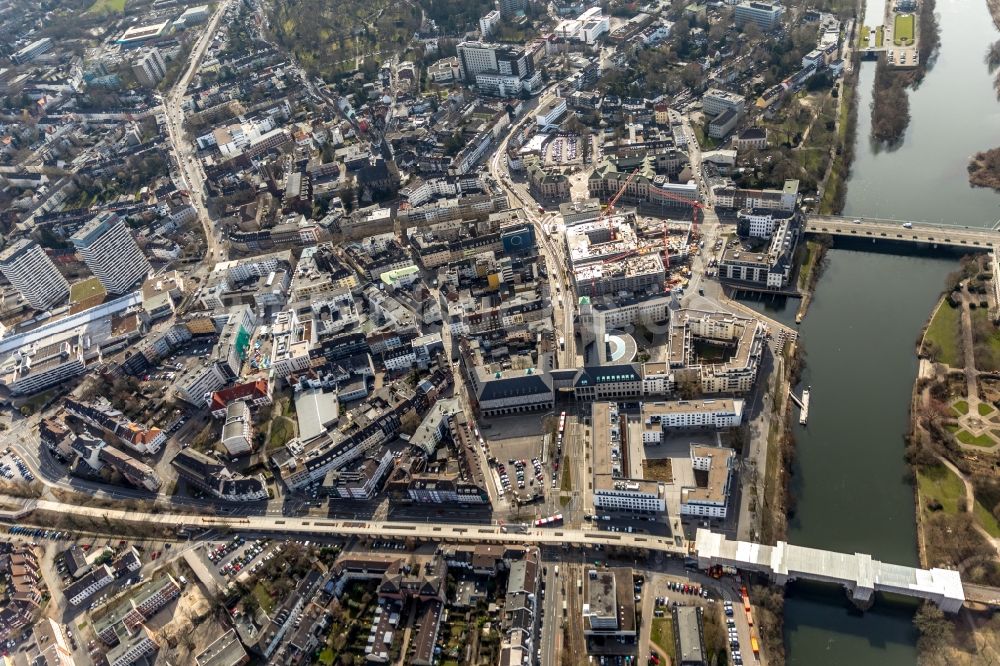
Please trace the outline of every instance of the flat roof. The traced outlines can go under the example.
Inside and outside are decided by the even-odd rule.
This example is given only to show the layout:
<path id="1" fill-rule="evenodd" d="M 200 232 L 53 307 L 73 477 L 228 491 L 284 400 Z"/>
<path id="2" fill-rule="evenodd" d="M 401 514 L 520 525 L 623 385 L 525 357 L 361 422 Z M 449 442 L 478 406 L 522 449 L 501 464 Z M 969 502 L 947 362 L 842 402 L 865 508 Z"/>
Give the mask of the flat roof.
<path id="1" fill-rule="evenodd" d="M 730 474 L 732 461 L 735 456 L 735 450 L 723 447 L 713 447 L 701 445 L 691 445 L 691 452 L 692 463 L 696 458 L 709 460 L 709 467 L 705 486 L 690 487 L 681 488 L 681 503 L 695 503 L 724 505 L 727 501 Z"/>

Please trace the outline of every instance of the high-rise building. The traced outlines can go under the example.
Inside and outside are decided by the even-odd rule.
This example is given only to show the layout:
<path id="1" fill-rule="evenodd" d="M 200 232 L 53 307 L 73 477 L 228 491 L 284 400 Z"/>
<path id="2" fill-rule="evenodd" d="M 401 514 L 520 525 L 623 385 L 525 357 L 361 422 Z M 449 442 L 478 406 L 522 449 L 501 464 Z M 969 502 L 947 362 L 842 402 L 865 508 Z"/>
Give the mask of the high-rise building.
<path id="1" fill-rule="evenodd" d="M 736 6 L 734 16 L 736 27 L 741 28 L 748 23 L 755 23 L 763 32 L 770 32 L 779 26 L 783 10 L 782 5 L 765 2 L 745 0 Z"/>
<path id="2" fill-rule="evenodd" d="M 499 9 L 501 16 L 505 19 L 513 18 L 519 13 L 523 13 L 527 7 L 527 0 L 500 0 L 499 5 Z"/>
<path id="3" fill-rule="evenodd" d="M 69 296 L 69 284 L 51 260 L 36 242 L 26 239 L 21 239 L 4 250 L 0 257 L 0 270 L 31 306 L 37 310 L 47 310 L 52 306 Z"/>
<path id="4" fill-rule="evenodd" d="M 460 73 L 466 83 L 475 83 L 481 94 L 500 96 L 512 96 L 524 91 L 534 94 L 541 86 L 540 73 L 535 71 L 534 64 L 530 56 L 521 47 L 468 41 L 458 44 L 457 51 Z"/>
<path id="5" fill-rule="evenodd" d="M 143 86 L 147 88 L 153 88 L 166 76 L 166 65 L 158 49 L 151 47 L 135 60 L 132 66 L 132 70 L 138 82 Z"/>
<path id="6" fill-rule="evenodd" d="M 52 38 L 45 37 L 32 42 L 11 55 L 11 61 L 15 64 L 19 65 L 29 62 L 35 58 L 51 49 L 52 45 Z"/>
<path id="7" fill-rule="evenodd" d="M 116 213 L 105 211 L 100 213 L 78 230 L 71 238 L 78 254 L 110 294 L 123 294 L 151 272 L 151 266 L 122 219 Z"/>

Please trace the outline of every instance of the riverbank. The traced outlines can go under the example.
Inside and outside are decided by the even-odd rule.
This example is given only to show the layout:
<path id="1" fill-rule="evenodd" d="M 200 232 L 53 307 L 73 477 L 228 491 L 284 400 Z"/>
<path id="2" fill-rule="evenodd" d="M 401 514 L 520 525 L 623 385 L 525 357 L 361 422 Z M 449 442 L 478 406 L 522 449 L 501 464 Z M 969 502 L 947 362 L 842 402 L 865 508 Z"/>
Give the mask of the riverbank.
<path id="1" fill-rule="evenodd" d="M 992 17 L 995 26 L 1000 30 L 1000 0 L 986 0 L 986 3 Z"/>
<path id="2" fill-rule="evenodd" d="M 896 147 L 902 142 L 910 121 L 910 108 L 909 91 L 918 86 L 923 79 L 940 44 L 939 28 L 935 14 L 935 0 L 924 0 L 920 4 L 917 23 L 919 63 L 917 67 L 908 69 L 892 66 L 882 57 L 878 60 L 874 84 L 877 93 L 874 97 L 872 107 L 871 140 L 889 147 Z"/>
<path id="3" fill-rule="evenodd" d="M 946 289 L 919 336 L 916 351 L 921 360 L 911 397 L 911 429 L 907 438 L 906 457 L 913 486 L 919 560 L 922 567 L 944 566 L 959 569 L 965 583 L 1000 585 L 1000 526 L 996 516 L 1000 507 L 1000 488 L 993 471 L 1000 443 L 985 448 L 964 443 L 978 440 L 961 436 L 979 422 L 992 423 L 998 411 L 990 399 L 998 397 L 984 383 L 975 366 L 977 335 L 971 323 L 979 306 L 978 284 L 983 268 L 980 258 L 963 260 L 961 270 L 948 276 Z M 918 644 L 921 665 L 938 666 L 989 663 L 1000 658 L 1000 624 L 966 610 L 955 617 L 946 617 L 924 605 L 913 620 L 921 635 Z M 953 292 L 952 286 L 963 285 Z"/>
<path id="4" fill-rule="evenodd" d="M 982 152 L 976 153 L 970 160 L 968 167 L 969 181 L 972 186 L 988 188 L 1000 191 L 1000 148 L 995 148 Z"/>
<path id="5" fill-rule="evenodd" d="M 832 236 L 822 235 L 804 243 L 804 256 L 800 256 L 800 267 L 798 272 L 797 283 L 798 289 L 802 296 L 796 316 L 796 323 L 801 323 L 809 307 L 815 286 L 825 266 L 826 255 L 833 242 Z"/>

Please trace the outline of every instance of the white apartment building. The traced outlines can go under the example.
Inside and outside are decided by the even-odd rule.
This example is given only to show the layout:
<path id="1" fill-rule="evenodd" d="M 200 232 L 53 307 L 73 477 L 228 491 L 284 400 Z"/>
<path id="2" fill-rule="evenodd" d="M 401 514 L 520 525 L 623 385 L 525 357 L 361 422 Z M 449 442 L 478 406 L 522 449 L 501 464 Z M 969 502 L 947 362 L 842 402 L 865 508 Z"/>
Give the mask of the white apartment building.
<path id="1" fill-rule="evenodd" d="M 714 117 L 728 110 L 731 110 L 737 113 L 743 113 L 745 105 L 745 100 L 743 96 L 732 92 L 715 88 L 706 91 L 702 98 L 703 111 L 706 115 Z"/>
<path id="2" fill-rule="evenodd" d="M 0 256 L 0 271 L 11 283 L 34 309 L 44 311 L 68 297 L 69 293 L 69 284 L 51 260 L 37 243 L 28 239 L 21 239 L 6 248 Z"/>
<path id="3" fill-rule="evenodd" d="M 731 472 L 735 457 L 735 451 L 728 448 L 691 445 L 692 468 L 697 471 L 707 472 L 707 486 L 685 487 L 681 488 L 681 497 L 680 514 L 685 515 L 725 519 L 727 512 Z"/>
<path id="4" fill-rule="evenodd" d="M 132 71 L 139 83 L 146 88 L 155 88 L 158 84 L 166 75 L 166 65 L 163 58 L 158 49 L 154 47 L 151 47 L 135 60 L 132 66 Z"/>
<path id="5" fill-rule="evenodd" d="M 736 6 L 734 16 L 736 27 L 741 28 L 748 23 L 755 23 L 763 32 L 770 32 L 779 26 L 784 7 L 778 4 L 753 0 L 742 2 Z"/>
<path id="6" fill-rule="evenodd" d="M 738 221 L 738 227 L 741 232 L 745 231 L 745 235 L 758 238 L 770 238 L 774 232 L 780 220 L 786 218 L 787 216 L 776 217 L 773 212 L 758 211 L 752 210 L 740 210 L 737 215 Z"/>
<path id="7" fill-rule="evenodd" d="M 691 428 L 712 428 L 719 429 L 738 426 L 741 422 L 744 404 L 743 400 L 716 399 L 706 400 L 651 402 L 644 402 L 641 411 L 644 444 L 657 444 L 663 441 L 664 433 L 668 429 Z"/>
<path id="8" fill-rule="evenodd" d="M 151 270 L 151 266 L 123 220 L 113 212 L 103 211 L 78 230 L 70 239 L 79 255 L 109 293 L 116 294 L 125 293 L 140 280 L 148 276 Z"/>
<path id="9" fill-rule="evenodd" d="M 252 422 L 250 410 L 247 401 L 239 400 L 230 403 L 226 408 L 226 416 L 221 439 L 222 444 L 230 455 L 241 455 L 252 451 Z"/>
<path id="10" fill-rule="evenodd" d="M 491 37 L 496 28 L 500 24 L 501 16 L 499 10 L 493 10 L 484 15 L 480 20 L 480 31 L 482 39 L 487 39 Z"/>
<path id="11" fill-rule="evenodd" d="M 102 589 L 114 580 L 114 574 L 111 568 L 105 564 L 94 569 L 82 578 L 71 585 L 65 591 L 65 595 L 70 604 L 78 606 L 98 591 Z"/>
<path id="12" fill-rule="evenodd" d="M 595 402 L 592 406 L 593 458 L 594 462 L 593 499 L 595 510 L 662 512 L 666 510 L 664 487 L 657 482 L 628 478 L 622 466 L 621 433 L 624 422 L 619 412 L 617 403 Z"/>

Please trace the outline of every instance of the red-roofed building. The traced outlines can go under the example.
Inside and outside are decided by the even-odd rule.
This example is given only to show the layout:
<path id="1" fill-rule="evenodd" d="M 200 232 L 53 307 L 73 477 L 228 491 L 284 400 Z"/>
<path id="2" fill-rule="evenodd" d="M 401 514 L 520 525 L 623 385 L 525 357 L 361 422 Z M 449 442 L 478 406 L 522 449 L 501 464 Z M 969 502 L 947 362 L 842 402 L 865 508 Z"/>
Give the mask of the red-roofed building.
<path id="1" fill-rule="evenodd" d="M 232 402 L 239 400 L 248 401 L 252 407 L 272 404 L 272 385 L 265 379 L 259 379 L 253 382 L 238 384 L 212 393 L 210 400 L 210 409 L 214 418 L 225 418 L 227 406 Z"/>

